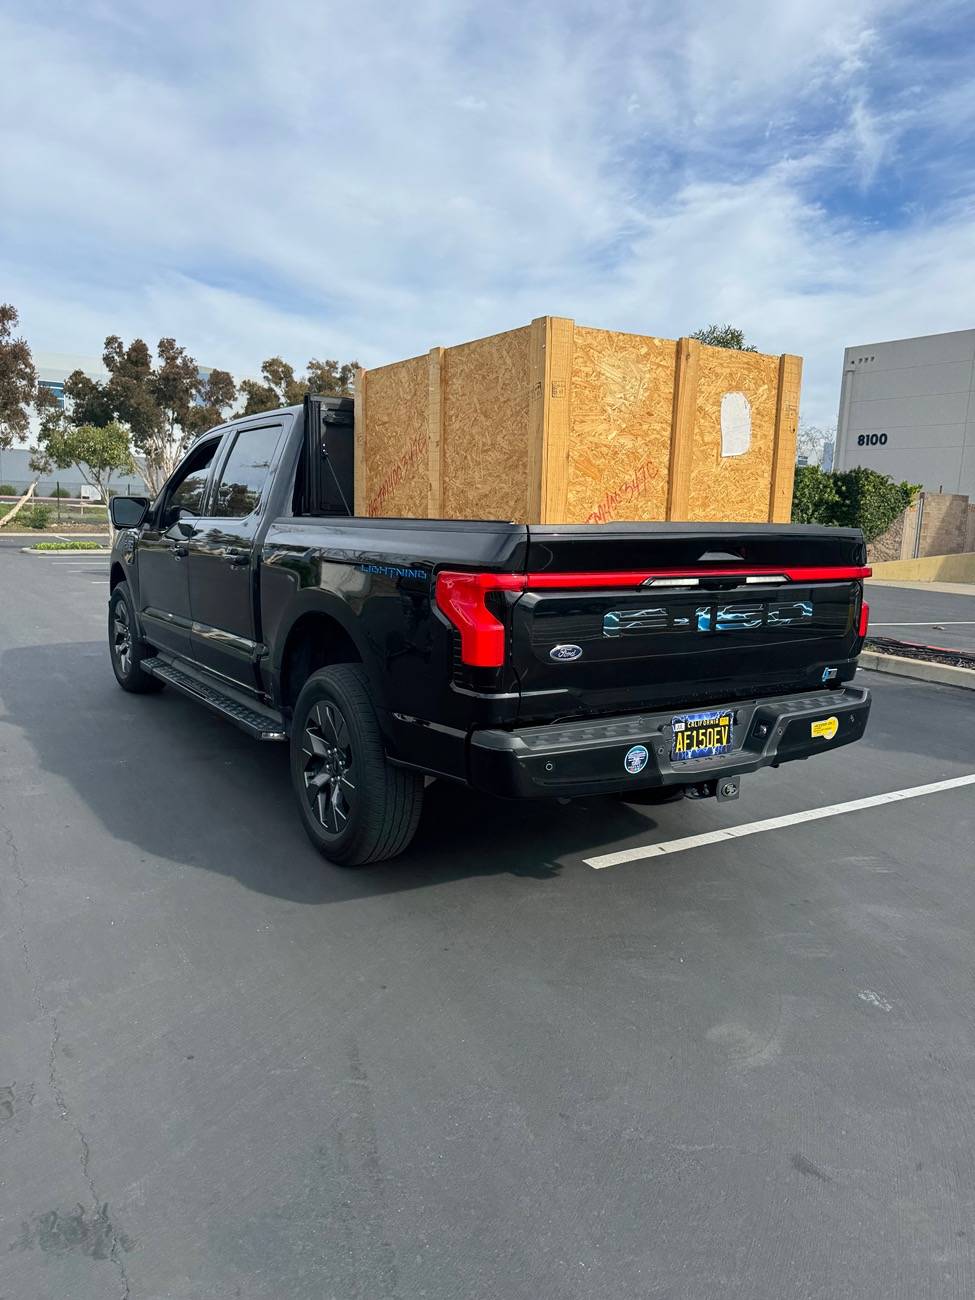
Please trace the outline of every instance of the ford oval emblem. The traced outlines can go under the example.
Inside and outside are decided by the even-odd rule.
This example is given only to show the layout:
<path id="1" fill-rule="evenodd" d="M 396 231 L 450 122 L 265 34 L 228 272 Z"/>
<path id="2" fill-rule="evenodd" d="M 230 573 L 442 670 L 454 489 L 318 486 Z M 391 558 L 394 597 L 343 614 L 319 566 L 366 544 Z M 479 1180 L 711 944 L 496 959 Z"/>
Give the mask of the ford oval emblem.
<path id="1" fill-rule="evenodd" d="M 551 648 L 549 652 L 549 657 L 553 660 L 563 662 L 577 660 L 582 654 L 582 648 L 574 644 L 560 644 Z"/>

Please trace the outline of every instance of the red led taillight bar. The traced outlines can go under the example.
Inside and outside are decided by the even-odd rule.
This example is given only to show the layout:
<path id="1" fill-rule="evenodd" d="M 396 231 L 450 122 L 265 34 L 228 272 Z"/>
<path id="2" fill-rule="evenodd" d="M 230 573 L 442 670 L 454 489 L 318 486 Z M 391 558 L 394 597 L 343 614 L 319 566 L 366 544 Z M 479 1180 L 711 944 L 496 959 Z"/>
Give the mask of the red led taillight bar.
<path id="1" fill-rule="evenodd" d="M 753 567 L 741 569 L 670 569 L 629 571 L 569 573 L 533 573 L 525 574 L 442 572 L 436 577 L 436 604 L 461 635 L 461 661 L 473 667 L 500 667 L 505 661 L 505 626 L 485 603 L 491 591 L 569 590 L 641 587 L 656 579 L 696 579 L 718 577 L 782 578 L 794 582 L 842 581 L 870 577 L 872 570 L 865 566 L 805 567 Z"/>

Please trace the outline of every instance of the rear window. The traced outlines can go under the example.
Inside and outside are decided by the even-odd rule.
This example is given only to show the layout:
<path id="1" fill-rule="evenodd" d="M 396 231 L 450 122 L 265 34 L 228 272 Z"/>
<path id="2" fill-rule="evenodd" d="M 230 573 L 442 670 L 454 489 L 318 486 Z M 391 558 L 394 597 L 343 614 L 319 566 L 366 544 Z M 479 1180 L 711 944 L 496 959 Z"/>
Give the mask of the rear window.
<path id="1" fill-rule="evenodd" d="M 252 513 L 258 507 L 270 475 L 271 466 L 282 428 L 277 425 L 243 430 L 238 432 L 213 494 L 212 516 L 242 518 Z"/>

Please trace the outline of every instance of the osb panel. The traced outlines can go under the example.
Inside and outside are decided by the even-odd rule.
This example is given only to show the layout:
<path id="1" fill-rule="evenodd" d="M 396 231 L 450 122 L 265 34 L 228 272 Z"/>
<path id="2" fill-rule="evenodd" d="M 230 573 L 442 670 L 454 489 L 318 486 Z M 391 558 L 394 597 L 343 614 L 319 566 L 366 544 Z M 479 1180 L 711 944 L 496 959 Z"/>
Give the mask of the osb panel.
<path id="1" fill-rule="evenodd" d="M 429 484 L 428 453 L 429 359 L 426 355 L 368 371 L 366 375 L 364 464 L 366 477 L 365 510 L 369 516 L 426 517 Z"/>
<path id="2" fill-rule="evenodd" d="M 773 458 L 779 359 L 769 355 L 705 346 L 701 349 L 687 517 L 694 521 L 767 522 Z M 746 454 L 722 457 L 721 402 L 725 393 L 743 392 L 751 407 L 751 443 Z"/>
<path id="3" fill-rule="evenodd" d="M 443 362 L 443 510 L 445 518 L 529 521 L 529 349 L 530 327 L 523 328 L 446 349 Z"/>
<path id="4" fill-rule="evenodd" d="M 599 523 L 615 520 L 661 520 L 666 517 L 676 345 L 672 340 L 576 326 L 574 336 L 569 447 L 568 491 L 565 523 Z"/>

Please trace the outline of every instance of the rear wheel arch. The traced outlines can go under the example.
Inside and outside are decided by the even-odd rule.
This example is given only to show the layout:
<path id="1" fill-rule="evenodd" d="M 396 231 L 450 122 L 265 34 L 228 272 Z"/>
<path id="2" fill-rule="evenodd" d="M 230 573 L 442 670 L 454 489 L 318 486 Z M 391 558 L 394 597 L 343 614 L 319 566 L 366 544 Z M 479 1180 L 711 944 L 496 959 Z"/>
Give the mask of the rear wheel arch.
<path id="1" fill-rule="evenodd" d="M 279 671 L 280 706 L 286 710 L 292 711 L 304 685 L 313 674 L 324 668 L 340 664 L 363 664 L 363 657 L 351 634 L 337 618 L 322 610 L 313 609 L 300 614 L 288 631 L 281 657 Z"/>

